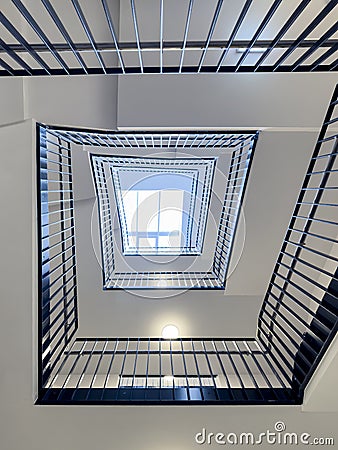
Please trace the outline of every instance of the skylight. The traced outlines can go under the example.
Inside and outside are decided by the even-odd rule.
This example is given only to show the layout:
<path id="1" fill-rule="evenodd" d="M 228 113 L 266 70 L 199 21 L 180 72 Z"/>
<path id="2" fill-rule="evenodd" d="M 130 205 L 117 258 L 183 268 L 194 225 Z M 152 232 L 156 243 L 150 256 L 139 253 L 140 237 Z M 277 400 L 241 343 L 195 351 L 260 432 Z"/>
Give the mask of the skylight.
<path id="1" fill-rule="evenodd" d="M 122 250 L 124 255 L 179 255 L 184 254 L 199 255 L 202 250 L 212 178 L 216 158 L 203 160 L 191 159 L 150 159 L 124 158 L 123 165 L 119 159 L 111 162 L 110 167 L 122 234 Z"/>
<path id="2" fill-rule="evenodd" d="M 185 191 L 164 189 L 165 190 L 138 190 L 122 191 L 122 201 L 126 218 L 126 224 L 128 232 L 127 239 L 128 249 L 125 249 L 125 253 L 134 250 L 140 253 L 157 253 L 161 251 L 172 252 L 180 252 L 181 247 L 184 246 L 184 237 L 183 230 L 185 229 L 184 198 Z"/>

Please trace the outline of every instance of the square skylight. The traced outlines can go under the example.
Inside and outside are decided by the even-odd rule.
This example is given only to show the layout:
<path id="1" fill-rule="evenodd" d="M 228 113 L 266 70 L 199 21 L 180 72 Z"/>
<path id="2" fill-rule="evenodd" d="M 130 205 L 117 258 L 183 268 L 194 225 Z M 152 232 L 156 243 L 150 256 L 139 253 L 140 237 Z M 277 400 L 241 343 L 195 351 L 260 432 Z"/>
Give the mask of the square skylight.
<path id="1" fill-rule="evenodd" d="M 104 157 L 104 165 L 110 169 L 108 174 L 111 178 L 121 232 L 122 253 L 129 256 L 134 255 L 200 255 L 202 251 L 214 170 L 217 158 L 186 158 L 182 159 L 174 158 L 166 158 Z"/>
<path id="2" fill-rule="evenodd" d="M 171 190 L 167 189 L 159 190 L 132 190 L 122 191 L 121 200 L 121 204 L 124 210 L 127 233 L 124 253 L 130 252 L 145 253 L 158 253 L 159 251 L 176 252 L 184 245 L 184 237 L 185 223 L 184 204 L 185 191 L 181 190 Z M 189 229 L 187 229 L 187 234 L 189 233 Z"/>

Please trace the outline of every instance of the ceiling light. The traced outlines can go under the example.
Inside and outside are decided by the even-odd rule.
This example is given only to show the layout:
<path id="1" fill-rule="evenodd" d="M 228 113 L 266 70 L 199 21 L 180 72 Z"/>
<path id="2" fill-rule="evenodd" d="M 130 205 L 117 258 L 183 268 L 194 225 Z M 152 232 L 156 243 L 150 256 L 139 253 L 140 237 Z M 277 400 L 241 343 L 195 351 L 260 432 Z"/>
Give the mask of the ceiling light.
<path id="1" fill-rule="evenodd" d="M 249 54 L 250 53 L 263 53 L 268 49 L 264 48 L 260 48 L 256 47 L 257 48 L 253 48 L 249 49 Z M 237 48 L 236 51 L 238 53 L 243 53 L 247 51 L 248 49 L 246 48 Z"/>
<path id="2" fill-rule="evenodd" d="M 166 325 L 162 330 L 162 338 L 164 339 L 168 339 L 172 340 L 173 339 L 177 339 L 179 335 L 179 331 L 177 327 L 174 325 L 173 325 L 169 324 L 171 325 Z"/>

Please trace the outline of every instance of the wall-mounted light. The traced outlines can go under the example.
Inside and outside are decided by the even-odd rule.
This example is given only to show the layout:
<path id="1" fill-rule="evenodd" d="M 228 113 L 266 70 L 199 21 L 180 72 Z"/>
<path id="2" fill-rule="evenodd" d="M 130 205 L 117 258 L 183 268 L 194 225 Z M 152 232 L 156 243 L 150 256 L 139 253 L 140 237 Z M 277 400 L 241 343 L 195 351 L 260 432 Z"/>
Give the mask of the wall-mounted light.
<path id="1" fill-rule="evenodd" d="M 179 335 L 179 331 L 177 327 L 175 325 L 169 324 L 170 325 L 166 325 L 162 330 L 162 338 L 171 340 L 173 339 L 177 339 Z"/>

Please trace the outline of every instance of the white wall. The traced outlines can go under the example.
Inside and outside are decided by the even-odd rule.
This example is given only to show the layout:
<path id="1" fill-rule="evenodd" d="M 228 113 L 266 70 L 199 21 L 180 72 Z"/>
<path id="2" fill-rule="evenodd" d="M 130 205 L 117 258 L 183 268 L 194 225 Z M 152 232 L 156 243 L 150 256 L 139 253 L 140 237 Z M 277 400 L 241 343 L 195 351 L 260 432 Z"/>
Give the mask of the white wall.
<path id="1" fill-rule="evenodd" d="M 115 129 L 117 120 L 116 104 L 117 92 L 117 76 L 80 76 L 72 77 L 60 76 L 58 77 L 33 77 L 24 79 L 25 105 L 25 118 L 33 118 L 45 124 L 71 126 L 88 128 Z"/>
<path id="2" fill-rule="evenodd" d="M 337 74 L 216 74 L 152 76 L 131 76 L 119 78 L 118 128 L 152 127 L 180 127 L 184 128 L 197 127 L 206 128 L 259 127 L 320 127 L 337 79 Z"/>
<path id="3" fill-rule="evenodd" d="M 0 85 L 0 126 L 6 124 L 10 124 L 24 119 L 24 109 L 23 86 L 23 78 L 2 78 Z"/>
<path id="4" fill-rule="evenodd" d="M 248 431 L 263 432 L 268 428 L 272 431 L 275 421 L 284 420 L 288 431 L 307 432 L 315 436 L 333 436 L 338 439 L 336 429 L 337 413 L 302 413 L 300 407 L 100 407 L 38 407 L 33 405 L 33 356 L 32 352 L 35 328 L 32 324 L 32 317 L 35 310 L 32 293 L 34 279 L 33 270 L 33 207 L 35 203 L 33 171 L 34 155 L 34 139 L 31 122 L 0 128 L 0 146 L 3 153 L 0 168 L 1 227 L 0 316 L 1 357 L 0 362 L 0 450 L 85 450 L 154 450 L 186 450 L 199 448 L 194 441 L 194 435 L 204 427 L 211 432 L 239 432 Z M 109 109 L 110 96 L 104 104 L 103 114 L 98 117 L 99 102 L 93 110 L 89 102 L 80 103 L 70 100 L 81 97 L 81 89 L 73 96 L 76 86 L 72 84 L 64 91 L 65 84 L 60 81 L 42 83 L 46 96 L 41 98 L 37 93 L 39 82 L 33 79 L 29 82 L 34 84 L 36 107 L 31 102 L 26 114 L 39 113 L 38 120 L 69 125 L 106 127 L 110 118 L 105 113 Z M 21 95 L 21 80 L 1 79 L 0 83 L 1 97 L 0 117 L 3 124 L 23 120 L 23 99 Z M 320 112 L 315 112 L 315 104 L 306 126 L 319 127 L 332 86 L 324 75 L 303 92 L 305 101 L 317 92 L 315 87 L 325 90 L 325 99 L 316 98 Z M 157 116 L 144 106 L 143 116 L 150 115 L 151 120 L 136 120 L 134 112 L 129 112 L 135 119 L 128 121 L 134 127 L 141 122 L 153 122 Z M 194 102 L 189 112 L 196 118 L 200 113 L 200 122 L 205 121 L 209 113 L 208 109 L 194 112 Z M 335 378 L 331 377 L 331 386 L 326 382 L 325 390 L 335 391 Z M 60 105 L 55 112 L 47 99 L 52 97 Z M 162 110 L 163 114 L 171 120 L 171 124 L 180 122 Z M 274 115 L 274 102 L 265 116 Z M 63 101 L 67 101 L 67 108 L 62 115 Z M 254 105 L 250 110 L 251 118 L 255 117 Z M 229 332 L 236 332 L 234 320 Z M 137 107 L 130 98 L 130 107 Z M 302 107 L 307 116 L 309 107 Z M 127 123 L 121 116 L 119 123 Z M 230 314 L 233 303 L 229 303 Z M 262 450 L 272 446 L 261 446 Z M 224 126 L 231 126 L 224 120 Z M 108 327 L 109 315 L 105 321 Z M 183 301 L 179 308 L 184 309 Z M 215 445 L 206 448 L 219 448 Z M 120 304 L 126 299 L 121 297 Z M 281 99 L 285 93 L 280 92 Z M 126 111 L 123 117 L 128 118 Z"/>

